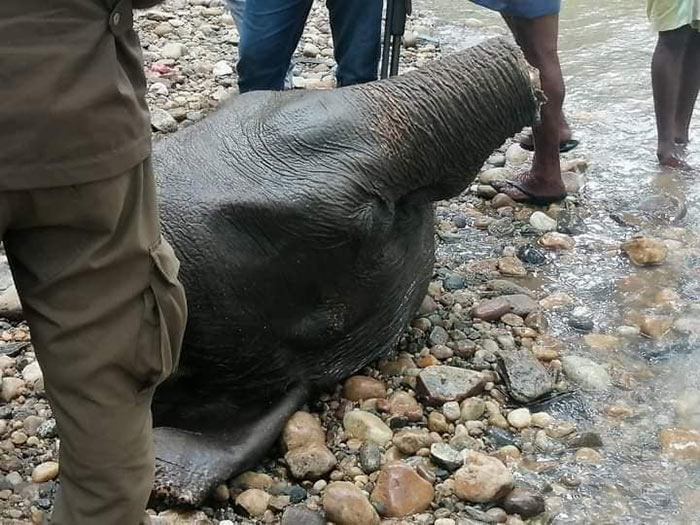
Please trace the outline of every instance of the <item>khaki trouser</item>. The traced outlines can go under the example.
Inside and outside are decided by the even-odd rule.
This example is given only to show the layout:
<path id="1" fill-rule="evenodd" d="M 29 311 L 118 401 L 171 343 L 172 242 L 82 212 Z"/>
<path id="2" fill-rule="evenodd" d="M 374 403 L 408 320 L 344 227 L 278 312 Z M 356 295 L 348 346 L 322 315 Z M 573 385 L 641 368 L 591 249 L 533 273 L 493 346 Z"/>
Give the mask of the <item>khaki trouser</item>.
<path id="1" fill-rule="evenodd" d="M 60 439 L 60 490 L 51 522 L 56 525 L 136 525 L 142 518 L 153 483 L 154 459 L 150 405 L 155 386 L 173 371 L 178 358 L 186 317 L 185 295 L 177 277 L 179 264 L 170 246 L 160 236 L 154 179 L 149 160 L 122 175 L 94 183 L 40 190 L 0 192 L 0 231 L 29 326 L 37 356 L 44 373 L 47 395 L 52 406 Z"/>

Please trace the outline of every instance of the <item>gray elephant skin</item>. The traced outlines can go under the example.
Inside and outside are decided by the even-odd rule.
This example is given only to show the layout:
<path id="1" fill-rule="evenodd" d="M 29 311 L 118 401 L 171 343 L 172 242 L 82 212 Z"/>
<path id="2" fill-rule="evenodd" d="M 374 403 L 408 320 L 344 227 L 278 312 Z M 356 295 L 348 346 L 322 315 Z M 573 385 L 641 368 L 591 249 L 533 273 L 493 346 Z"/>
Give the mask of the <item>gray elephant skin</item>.
<path id="1" fill-rule="evenodd" d="M 329 91 L 249 93 L 235 98 L 197 125 L 155 143 L 154 153 L 164 233 L 181 259 L 180 276 L 188 294 L 189 318 L 178 372 L 158 389 L 153 407 L 157 461 L 154 498 L 168 504 L 200 504 L 214 485 L 256 464 L 275 442 L 287 418 L 317 390 L 328 387 L 392 350 L 423 299 L 435 263 L 433 201 L 458 195 L 469 185 L 490 153 L 510 136 L 532 122 L 537 106 L 534 87 L 520 51 L 499 38 L 433 63 L 429 67 L 383 81 Z"/>

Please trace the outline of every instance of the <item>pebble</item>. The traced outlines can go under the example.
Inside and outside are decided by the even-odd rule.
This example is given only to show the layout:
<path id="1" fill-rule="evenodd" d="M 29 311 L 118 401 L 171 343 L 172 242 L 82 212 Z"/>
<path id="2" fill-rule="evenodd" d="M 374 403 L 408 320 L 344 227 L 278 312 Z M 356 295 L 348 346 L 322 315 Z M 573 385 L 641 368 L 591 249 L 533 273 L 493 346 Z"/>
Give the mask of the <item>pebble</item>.
<path id="1" fill-rule="evenodd" d="M 423 429 L 409 429 L 398 432 L 393 438 L 392 443 L 403 453 L 409 455 L 414 454 L 423 448 L 429 447 L 432 442 L 432 440 L 428 432 Z"/>
<path id="2" fill-rule="evenodd" d="M 447 420 L 443 414 L 437 411 L 432 411 L 428 417 L 428 427 L 430 431 L 439 433 L 440 434 L 445 433 L 449 431 L 449 424 Z"/>
<path id="3" fill-rule="evenodd" d="M 531 415 L 529 409 L 525 408 L 520 408 L 510 411 L 508 414 L 507 419 L 510 425 L 518 429 L 528 428 L 532 423 Z"/>
<path id="4" fill-rule="evenodd" d="M 362 469 L 366 474 L 370 474 L 380 469 L 381 467 L 381 450 L 375 443 L 366 443 L 360 448 L 359 455 L 359 461 Z"/>
<path id="5" fill-rule="evenodd" d="M 182 56 L 185 51 L 185 46 L 180 43 L 171 42 L 167 44 L 161 48 L 160 53 L 164 58 L 168 58 L 177 60 Z"/>
<path id="6" fill-rule="evenodd" d="M 407 465 L 395 463 L 385 466 L 380 473 L 371 496 L 372 502 L 379 506 L 381 514 L 386 517 L 400 517 L 422 512 L 428 509 L 435 495 L 433 485 L 417 474 L 415 470 Z"/>
<path id="7" fill-rule="evenodd" d="M 165 133 L 169 133 L 177 130 L 178 126 L 177 122 L 173 116 L 165 110 L 156 107 L 151 109 L 151 124 L 154 129 Z"/>
<path id="8" fill-rule="evenodd" d="M 55 479 L 58 475 L 59 471 L 59 464 L 53 461 L 49 461 L 36 466 L 32 472 L 31 476 L 32 482 L 37 483 L 44 483 L 51 480 Z"/>
<path id="9" fill-rule="evenodd" d="M 381 522 L 377 513 L 368 500 L 365 494 L 353 484 L 348 482 L 334 482 L 329 484 L 323 496 L 322 504 L 326 514 L 326 519 L 340 525 L 377 525 Z"/>
<path id="10" fill-rule="evenodd" d="M 343 419 L 343 425 L 348 436 L 375 443 L 379 445 L 384 445 L 392 439 L 393 433 L 391 429 L 378 417 L 368 412 L 360 410 L 352 410 L 345 415 Z"/>
<path id="11" fill-rule="evenodd" d="M 643 335 L 652 339 L 661 339 L 669 332 L 673 325 L 674 321 L 673 319 L 667 316 L 651 315 L 644 315 L 639 326 L 640 331 Z"/>
<path id="12" fill-rule="evenodd" d="M 423 415 L 422 409 L 414 397 L 407 393 L 402 391 L 397 391 L 390 395 L 388 399 L 379 399 L 377 402 L 377 409 L 395 416 L 404 416 L 410 421 L 416 421 L 421 419 Z"/>
<path id="13" fill-rule="evenodd" d="M 700 461 L 700 431 L 674 428 L 662 430 L 659 434 L 659 440 L 663 451 L 675 459 Z"/>
<path id="14" fill-rule="evenodd" d="M 320 423 L 312 414 L 302 411 L 298 411 L 292 415 L 285 425 L 282 435 L 282 441 L 287 450 L 292 450 L 314 444 L 325 445 L 326 439 L 325 433 Z"/>
<path id="15" fill-rule="evenodd" d="M 232 487 L 244 490 L 253 488 L 263 490 L 267 490 L 271 488 L 273 484 L 273 479 L 268 474 L 251 471 L 247 471 L 236 477 L 231 483 Z"/>
<path id="16" fill-rule="evenodd" d="M 22 315 L 22 308 L 18 294 L 14 285 L 12 285 L 0 293 L 0 318 L 13 319 L 19 319 Z"/>
<path id="17" fill-rule="evenodd" d="M 34 388 L 36 388 L 40 383 L 43 384 L 43 374 L 38 361 L 34 361 L 25 367 L 22 371 L 22 377 L 26 383 Z"/>
<path id="18" fill-rule="evenodd" d="M 233 69 L 229 63 L 222 60 L 215 63 L 212 69 L 212 72 L 215 77 L 221 77 L 231 75 L 234 73 Z"/>
<path id="19" fill-rule="evenodd" d="M 235 500 L 236 504 L 244 509 L 251 517 L 261 517 L 266 511 L 271 498 L 271 495 L 259 489 L 248 489 L 237 496 Z"/>
<path id="20" fill-rule="evenodd" d="M 590 332 L 594 327 L 593 314 L 589 308 L 585 307 L 576 307 L 572 312 L 567 323 L 574 329 L 584 332 Z"/>
<path id="21" fill-rule="evenodd" d="M 525 294 L 510 294 L 501 296 L 501 298 L 507 301 L 513 314 L 523 317 L 528 315 L 538 310 L 540 305 L 531 297 Z"/>
<path id="22" fill-rule="evenodd" d="M 521 147 L 518 143 L 513 143 L 507 150 L 505 155 L 507 164 L 516 166 L 521 165 L 528 161 L 530 157 L 531 153 Z"/>
<path id="23" fill-rule="evenodd" d="M 575 454 L 575 458 L 577 463 L 593 465 L 600 465 L 603 461 L 603 457 L 600 453 L 593 449 L 589 448 L 582 448 L 577 450 Z"/>
<path id="24" fill-rule="evenodd" d="M 591 348 L 599 350 L 613 350 L 618 348 L 620 344 L 620 340 L 616 337 L 611 335 L 596 333 L 585 335 L 583 340 Z"/>
<path id="25" fill-rule="evenodd" d="M 532 227 L 539 231 L 544 232 L 552 232 L 556 230 L 557 226 L 557 221 L 553 219 L 544 213 L 540 211 L 535 211 L 530 217 L 529 222 Z"/>
<path id="26" fill-rule="evenodd" d="M 480 173 L 478 178 L 480 183 L 484 185 L 490 185 L 495 182 L 500 182 L 511 179 L 513 176 L 513 172 L 507 168 L 500 167 L 498 168 L 492 168 L 484 171 Z"/>
<path id="27" fill-rule="evenodd" d="M 280 522 L 280 525 L 325 525 L 326 521 L 323 515 L 302 505 L 288 507 L 285 509 Z M 219 522 L 219 525 L 223 525 L 223 522 Z M 230 525 L 234 525 L 232 521 Z"/>
<path id="28" fill-rule="evenodd" d="M 529 490 L 522 488 L 514 488 L 502 502 L 501 505 L 506 512 L 510 514 L 516 514 L 525 519 L 537 516 L 545 511 L 545 502 L 542 496 Z"/>
<path id="29" fill-rule="evenodd" d="M 544 265 L 547 261 L 547 257 L 543 250 L 531 244 L 529 244 L 520 247 L 517 252 L 517 257 L 522 261 L 528 264 L 535 265 Z"/>
<path id="30" fill-rule="evenodd" d="M 483 399 L 476 397 L 472 397 L 463 401 L 461 405 L 461 412 L 460 416 L 462 421 L 477 421 L 482 417 L 486 409 L 486 405 Z"/>
<path id="31" fill-rule="evenodd" d="M 662 264 L 665 261 L 668 254 L 668 249 L 663 241 L 649 237 L 637 237 L 621 244 L 621 250 L 626 253 L 632 263 L 638 266 L 650 266 Z"/>
<path id="32" fill-rule="evenodd" d="M 500 371 L 504 378 L 508 394 L 516 401 L 522 403 L 529 403 L 546 395 L 554 390 L 555 385 L 548 371 L 536 357 L 527 349 L 503 349 L 499 352 L 500 360 Z"/>
<path id="33" fill-rule="evenodd" d="M 554 422 L 554 418 L 549 414 L 545 412 L 538 412 L 531 415 L 531 425 L 540 428 L 546 428 Z"/>
<path id="34" fill-rule="evenodd" d="M 463 465 L 463 459 L 460 453 L 449 445 L 444 443 L 435 443 L 431 445 L 430 452 L 430 456 L 433 462 L 438 466 L 446 469 L 451 472 L 455 471 Z"/>
<path id="35" fill-rule="evenodd" d="M 25 388 L 25 384 L 24 380 L 18 378 L 12 377 L 4 377 L 2 380 L 2 392 L 1 390 L 2 401 L 9 402 L 21 395 L 22 390 Z"/>
<path id="36" fill-rule="evenodd" d="M 574 248 L 576 243 L 574 239 L 568 235 L 551 231 L 541 237 L 538 241 L 540 245 L 548 249 L 555 250 L 570 250 Z"/>
<path id="37" fill-rule="evenodd" d="M 516 206 L 516 202 L 512 198 L 507 195 L 503 193 L 498 193 L 492 198 L 491 203 L 491 208 L 497 209 L 506 207 L 510 207 L 512 208 Z"/>
<path id="38" fill-rule="evenodd" d="M 460 419 L 461 412 L 459 403 L 455 401 L 449 401 L 444 404 L 442 408 L 442 412 L 445 417 L 448 421 L 456 421 Z"/>
<path id="39" fill-rule="evenodd" d="M 386 386 L 382 382 L 370 377 L 357 375 L 348 378 L 345 383 L 343 389 L 343 396 L 350 401 L 358 401 L 373 398 L 382 398 L 386 397 Z"/>
<path id="40" fill-rule="evenodd" d="M 460 401 L 468 397 L 474 396 L 482 391 L 486 381 L 481 373 L 471 370 L 448 366 L 431 366 L 420 371 L 417 379 L 416 392 L 425 399 L 426 403 L 434 405 L 440 405 L 450 401 Z"/>
<path id="41" fill-rule="evenodd" d="M 285 460 L 290 470 L 291 475 L 296 479 L 305 480 L 315 480 L 323 476 L 332 470 L 335 466 L 337 462 L 335 455 L 324 445 L 320 444 L 313 443 L 288 451 L 285 455 Z"/>
<path id="42" fill-rule="evenodd" d="M 455 494 L 462 500 L 475 503 L 485 503 L 498 500 L 505 496 L 512 490 L 514 481 L 511 473 L 499 459 L 471 450 L 463 451 L 465 466 L 459 469 L 455 474 Z"/>
<path id="43" fill-rule="evenodd" d="M 580 385 L 583 389 L 594 391 L 605 391 L 609 389 L 612 383 L 610 375 L 603 366 L 585 357 L 572 355 L 562 358 L 562 366 L 564 371 L 569 378 Z"/>
<path id="44" fill-rule="evenodd" d="M 549 295 L 539 301 L 539 305 L 546 310 L 551 310 L 569 306 L 574 304 L 574 299 L 569 295 L 561 292 L 557 292 Z"/>

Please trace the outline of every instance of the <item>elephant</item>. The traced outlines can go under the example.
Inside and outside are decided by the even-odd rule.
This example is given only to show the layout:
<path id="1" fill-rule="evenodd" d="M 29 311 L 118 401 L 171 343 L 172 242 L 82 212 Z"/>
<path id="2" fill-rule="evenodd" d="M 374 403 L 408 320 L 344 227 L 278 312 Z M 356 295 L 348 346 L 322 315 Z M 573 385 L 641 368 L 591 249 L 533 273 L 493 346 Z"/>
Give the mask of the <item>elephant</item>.
<path id="1" fill-rule="evenodd" d="M 538 108 L 538 86 L 518 47 L 499 38 L 431 63 L 428 67 L 380 81 L 332 90 L 271 92 L 253 92 L 234 97 L 201 122 L 154 143 L 154 157 L 163 232 L 181 261 L 180 277 L 188 295 L 189 315 L 178 371 L 157 389 L 153 405 L 157 467 L 153 498 L 166 504 L 199 505 L 215 485 L 256 464 L 275 442 L 286 420 L 315 393 L 332 385 L 392 350 L 425 296 L 434 263 L 434 201 L 458 195 L 469 185 L 489 155 L 509 137 L 534 121 Z"/>

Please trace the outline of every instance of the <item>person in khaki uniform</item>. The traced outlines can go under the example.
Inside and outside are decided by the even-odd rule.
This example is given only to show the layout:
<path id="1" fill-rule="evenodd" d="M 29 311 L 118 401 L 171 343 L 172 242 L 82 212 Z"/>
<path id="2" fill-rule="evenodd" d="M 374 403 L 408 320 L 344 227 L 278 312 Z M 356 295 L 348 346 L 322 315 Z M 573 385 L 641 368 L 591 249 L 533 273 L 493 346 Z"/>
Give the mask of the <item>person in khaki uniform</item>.
<path id="1" fill-rule="evenodd" d="M 139 41 L 132 27 L 132 8 L 158 2 L 132 0 L 1 0 L 0 7 L 0 231 L 29 326 L 60 436 L 60 488 L 52 518 L 53 525 L 134 525 L 141 522 L 153 482 L 154 460 L 150 406 L 155 387 L 175 369 L 185 325 L 186 309 L 184 292 L 177 278 L 179 264 L 169 244 L 161 238 L 150 152 L 150 129 Z"/>

